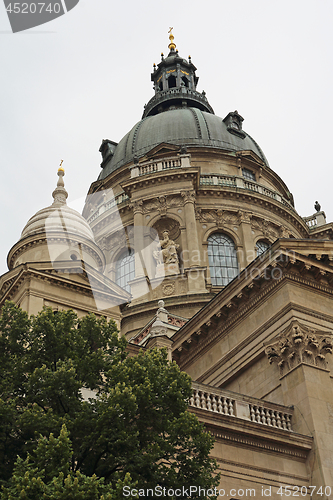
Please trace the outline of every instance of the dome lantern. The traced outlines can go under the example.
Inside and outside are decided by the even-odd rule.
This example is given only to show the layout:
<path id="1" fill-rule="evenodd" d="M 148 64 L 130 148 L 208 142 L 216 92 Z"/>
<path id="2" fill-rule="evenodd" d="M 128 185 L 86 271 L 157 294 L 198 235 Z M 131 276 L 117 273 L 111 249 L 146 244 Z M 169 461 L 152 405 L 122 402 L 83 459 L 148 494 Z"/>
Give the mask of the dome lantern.
<path id="1" fill-rule="evenodd" d="M 169 35 L 170 42 L 168 47 L 170 51 L 166 58 L 162 57 L 161 62 L 154 69 L 151 78 L 155 92 L 155 94 L 145 107 L 143 117 L 152 116 L 171 108 L 192 107 L 214 114 L 214 112 L 207 99 L 205 94 L 197 92 L 196 88 L 199 79 L 196 75 L 196 67 L 192 64 L 190 56 L 188 61 L 180 57 L 174 41 L 174 36 L 172 33 L 172 28 L 170 28 Z"/>

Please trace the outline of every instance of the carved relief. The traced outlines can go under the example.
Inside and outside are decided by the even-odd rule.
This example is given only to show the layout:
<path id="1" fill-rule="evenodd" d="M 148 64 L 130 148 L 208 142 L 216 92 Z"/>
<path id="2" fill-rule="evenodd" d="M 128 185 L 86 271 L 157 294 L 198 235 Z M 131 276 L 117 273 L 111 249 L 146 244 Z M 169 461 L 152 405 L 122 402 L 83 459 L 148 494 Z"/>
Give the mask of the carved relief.
<path id="1" fill-rule="evenodd" d="M 168 318 L 168 323 L 171 325 L 176 326 L 180 328 L 181 327 L 188 321 L 184 320 L 183 320 L 170 316 Z"/>
<path id="2" fill-rule="evenodd" d="M 270 222 L 269 221 L 256 218 L 254 218 L 251 222 L 251 228 L 254 230 L 258 230 L 262 232 L 263 236 L 267 237 L 269 239 L 274 241 L 275 240 L 280 236 L 278 227 Z"/>
<path id="3" fill-rule="evenodd" d="M 163 285 L 162 289 L 163 295 L 168 296 L 173 295 L 175 292 L 175 284 L 173 283 L 168 283 L 164 285 Z"/>
<path id="4" fill-rule="evenodd" d="M 226 224 L 238 224 L 238 219 L 236 215 L 230 212 L 225 211 L 221 209 L 213 210 L 203 210 L 199 207 L 196 211 L 196 218 L 201 222 L 214 223 L 218 228 L 222 228 Z"/>
<path id="5" fill-rule="evenodd" d="M 178 207 L 182 206 L 182 201 L 180 196 L 160 196 L 144 203 L 143 213 L 146 214 L 156 211 L 161 215 L 159 216 L 165 216 L 170 208 Z"/>
<path id="6" fill-rule="evenodd" d="M 288 238 L 290 237 L 289 232 L 284 226 L 280 226 L 279 229 L 279 236 L 282 238 Z"/>
<path id="7" fill-rule="evenodd" d="M 325 368 L 327 364 L 325 357 L 326 353 L 332 353 L 333 345 L 332 334 L 313 330 L 301 324 L 297 321 L 293 321 L 289 327 L 283 332 L 279 336 L 277 341 L 266 347 L 265 351 L 270 363 L 277 363 L 279 367 L 281 376 L 282 376 L 297 366 L 303 363 Z"/>

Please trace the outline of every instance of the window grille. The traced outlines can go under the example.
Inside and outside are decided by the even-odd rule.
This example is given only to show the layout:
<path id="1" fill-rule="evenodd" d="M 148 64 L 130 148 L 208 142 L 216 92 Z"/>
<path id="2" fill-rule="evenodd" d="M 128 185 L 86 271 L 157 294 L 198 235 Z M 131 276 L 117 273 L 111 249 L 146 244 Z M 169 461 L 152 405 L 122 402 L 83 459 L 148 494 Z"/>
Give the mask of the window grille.
<path id="1" fill-rule="evenodd" d="M 134 253 L 133 249 L 127 249 L 121 256 L 116 263 L 116 283 L 123 288 L 128 292 L 131 292 L 130 288 L 129 281 L 133 280 L 135 276 L 135 264 Z"/>
<path id="2" fill-rule="evenodd" d="M 225 286 L 237 276 L 239 271 L 238 264 L 237 254 L 233 240 L 228 236 L 222 233 L 215 233 L 208 238 L 208 256 L 210 269 L 211 283 L 216 286 Z"/>

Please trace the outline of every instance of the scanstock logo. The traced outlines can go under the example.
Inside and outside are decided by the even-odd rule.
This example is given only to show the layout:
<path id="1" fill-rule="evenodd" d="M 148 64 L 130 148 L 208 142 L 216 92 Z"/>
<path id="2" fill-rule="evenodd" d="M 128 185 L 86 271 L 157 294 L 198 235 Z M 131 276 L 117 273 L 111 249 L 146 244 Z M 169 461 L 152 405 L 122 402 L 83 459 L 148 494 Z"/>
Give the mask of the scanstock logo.
<path id="1" fill-rule="evenodd" d="M 4 4 L 7 12 L 13 33 L 22 31 L 44 24 L 57 18 L 63 15 L 72 9 L 78 4 L 80 0 L 46 0 L 45 2 L 33 1 L 14 1 L 4 0 Z"/>

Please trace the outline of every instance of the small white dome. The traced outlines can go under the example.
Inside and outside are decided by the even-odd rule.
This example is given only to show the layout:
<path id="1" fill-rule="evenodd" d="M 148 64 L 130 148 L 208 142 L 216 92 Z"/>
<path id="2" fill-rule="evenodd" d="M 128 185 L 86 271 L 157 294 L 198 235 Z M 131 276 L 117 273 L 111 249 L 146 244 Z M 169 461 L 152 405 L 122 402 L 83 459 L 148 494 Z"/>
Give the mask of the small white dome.
<path id="1" fill-rule="evenodd" d="M 75 210 L 67 206 L 66 201 L 68 194 L 64 187 L 63 177 L 64 173 L 64 169 L 59 169 L 58 172 L 59 179 L 56 188 L 52 194 L 54 198 L 54 203 L 50 206 L 42 209 L 30 218 L 23 230 L 21 235 L 21 239 L 26 237 L 43 233 L 49 234 L 54 232 L 68 234 L 86 238 L 94 241 L 94 236 L 92 231 L 87 222 L 81 214 Z"/>

